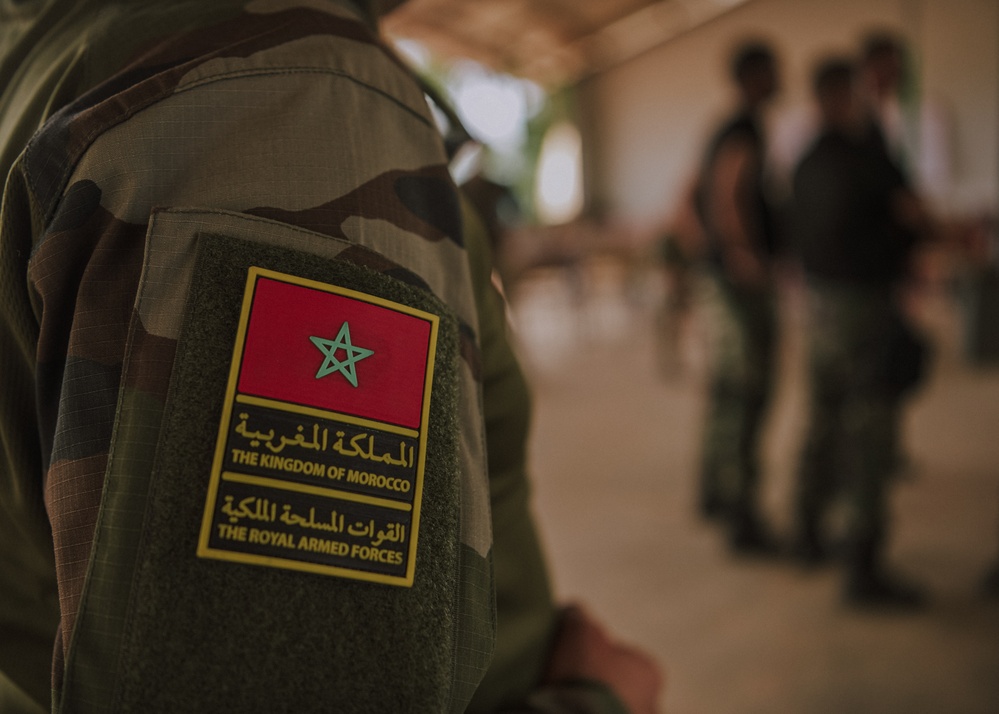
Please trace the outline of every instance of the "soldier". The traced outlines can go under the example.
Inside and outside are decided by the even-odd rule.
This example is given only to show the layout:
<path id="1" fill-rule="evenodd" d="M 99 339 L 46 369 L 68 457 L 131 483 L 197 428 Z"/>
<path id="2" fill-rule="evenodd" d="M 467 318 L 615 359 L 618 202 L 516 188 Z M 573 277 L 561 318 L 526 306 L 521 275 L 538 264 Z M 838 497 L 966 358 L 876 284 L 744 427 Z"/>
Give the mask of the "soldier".
<path id="1" fill-rule="evenodd" d="M 659 676 L 648 656 L 614 641 L 585 612 L 556 610 L 529 511 L 524 459 L 528 393 L 505 337 L 501 300 L 489 286 L 490 259 L 481 226 L 463 204 L 447 171 L 447 156 L 418 82 L 378 40 L 371 8 L 348 0 L 173 2 L 159 0 L 0 1 L 0 169 L 6 178 L 0 233 L 0 705 L 3 712 L 220 711 L 654 711 Z"/>
<path id="2" fill-rule="evenodd" d="M 765 148 L 759 114 L 778 89 L 776 61 L 768 46 L 752 42 L 738 49 L 731 66 L 739 94 L 739 111 L 719 129 L 708 146 L 699 183 L 699 207 L 706 238 L 706 309 L 711 341 L 710 392 L 704 436 L 701 478 L 701 512 L 708 517 L 721 516 L 726 520 L 731 548 L 737 552 L 767 552 L 773 549 L 772 539 L 758 511 L 759 447 L 763 423 L 772 388 L 776 317 L 771 266 L 777 249 L 776 231 L 763 180 Z"/>
<path id="3" fill-rule="evenodd" d="M 807 281 L 809 297 L 810 420 L 798 478 L 795 551 L 807 563 L 823 561 L 829 554 L 822 526 L 832 496 L 842 487 L 850 506 L 846 555 L 845 602 L 854 605 L 916 605 L 920 599 L 918 590 L 885 572 L 882 559 L 886 537 L 886 488 L 893 465 L 892 448 L 899 385 L 892 381 L 899 376 L 891 338 L 902 326 L 894 291 L 904 273 L 921 221 L 921 210 L 901 173 L 884 151 L 869 140 L 855 86 L 855 67 L 847 60 L 833 60 L 823 63 L 816 72 L 814 86 L 823 122 L 823 131 L 799 164 L 794 177 L 795 235 Z"/>

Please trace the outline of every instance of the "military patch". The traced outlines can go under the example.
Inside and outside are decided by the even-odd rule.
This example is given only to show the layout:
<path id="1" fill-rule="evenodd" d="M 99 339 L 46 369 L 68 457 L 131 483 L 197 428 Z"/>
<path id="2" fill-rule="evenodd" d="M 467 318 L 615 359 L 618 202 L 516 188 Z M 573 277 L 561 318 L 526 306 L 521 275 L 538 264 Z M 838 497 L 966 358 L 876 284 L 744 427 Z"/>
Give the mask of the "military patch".
<path id="1" fill-rule="evenodd" d="M 367 294 L 256 267 L 249 268 L 198 547 L 199 556 L 404 586 L 413 585 L 419 526 L 438 316 Z"/>

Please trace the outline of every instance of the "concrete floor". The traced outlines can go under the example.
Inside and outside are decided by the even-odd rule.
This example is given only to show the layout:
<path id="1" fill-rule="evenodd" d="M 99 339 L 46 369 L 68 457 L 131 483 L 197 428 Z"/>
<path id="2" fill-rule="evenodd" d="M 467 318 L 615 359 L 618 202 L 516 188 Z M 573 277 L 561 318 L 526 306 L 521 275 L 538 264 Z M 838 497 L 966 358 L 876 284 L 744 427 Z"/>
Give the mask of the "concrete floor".
<path id="1" fill-rule="evenodd" d="M 973 371 L 959 357 L 956 313 L 950 303 L 936 295 L 924 304 L 924 318 L 937 340 L 939 353 L 933 378 L 914 401 L 906 419 L 904 436 L 912 467 L 893 493 L 892 564 L 927 587 L 932 598 L 926 610 L 915 614 L 860 614 L 839 604 L 839 577 L 834 567 L 804 573 L 788 563 L 738 560 L 728 556 L 718 532 L 695 516 L 695 478 L 702 405 L 701 354 L 695 328 L 683 344 L 680 371 L 664 375 L 655 337 L 654 308 L 661 294 L 653 281 L 622 295 L 620 274 L 589 275 L 582 293 L 573 293 L 561 274 L 546 274 L 518 286 L 511 299 L 524 361 L 536 394 L 531 463 L 535 480 L 535 503 L 560 598 L 584 601 L 619 632 L 661 658 L 669 679 L 662 710 L 674 714 L 937 714 L 999 714 L 999 602 L 983 600 L 978 589 L 981 576 L 999 553 L 999 371 Z M 800 313 L 793 298 L 786 304 L 782 379 L 766 442 L 765 508 L 777 531 L 787 532 L 792 475 L 803 421 Z"/>

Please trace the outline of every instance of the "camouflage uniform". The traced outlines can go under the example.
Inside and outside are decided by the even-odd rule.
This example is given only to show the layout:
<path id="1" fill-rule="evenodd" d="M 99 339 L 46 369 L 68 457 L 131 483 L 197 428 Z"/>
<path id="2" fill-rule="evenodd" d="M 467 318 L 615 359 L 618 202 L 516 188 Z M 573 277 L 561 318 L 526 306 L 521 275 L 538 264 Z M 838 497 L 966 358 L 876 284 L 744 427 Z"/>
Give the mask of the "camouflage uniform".
<path id="1" fill-rule="evenodd" d="M 707 240 L 706 267 L 702 299 L 710 343 L 709 390 L 703 439 L 700 488 L 701 510 L 707 515 L 727 515 L 731 545 L 737 548 L 766 545 L 765 529 L 758 515 L 759 443 L 773 384 L 774 352 L 777 333 L 776 300 L 772 285 L 746 286 L 735 281 L 726 262 L 727 245 L 717 217 L 708 209 L 713 167 L 719 154 L 734 142 L 747 145 L 752 155 L 752 166 L 740 208 L 745 218 L 751 243 L 749 247 L 768 272 L 777 250 L 776 226 L 764 191 L 763 172 L 764 142 L 755 117 L 744 110 L 722 126 L 708 147 L 702 172 L 700 205 Z"/>
<path id="2" fill-rule="evenodd" d="M 890 289 L 838 285 L 813 279 L 809 285 L 808 355 L 810 395 L 810 419 L 799 472 L 797 504 L 801 538 L 821 548 L 819 527 L 835 495 L 842 489 L 849 497 L 850 512 L 847 526 L 852 548 L 873 552 L 883 540 L 886 517 L 886 487 L 893 460 L 894 421 L 896 417 L 895 400 L 886 388 L 876 356 L 882 353 L 884 337 L 889 332 L 894 308 Z"/>
<path id="3" fill-rule="evenodd" d="M 702 288 L 703 312 L 708 330 L 710 358 L 710 383 L 702 450 L 701 503 L 710 511 L 712 503 L 720 503 L 736 514 L 755 514 L 758 496 L 761 431 L 772 391 L 774 347 L 777 333 L 775 298 L 770 290 L 753 290 L 737 287 L 717 274 L 711 273 L 704 277 Z"/>
<path id="4" fill-rule="evenodd" d="M 524 464 L 527 391 L 505 337 L 501 301 L 489 285 L 490 259 L 480 225 L 464 209 L 446 168 L 446 156 L 420 86 L 377 39 L 369 11 L 342 1 L 224 0 L 210 3 L 76 0 L 1 1 L 0 166 L 5 174 L 0 250 L 0 710 L 42 712 L 51 696 L 53 711 L 493 711 L 500 709 L 619 711 L 609 691 L 586 682 L 538 687 L 557 618 L 530 515 Z M 409 578 L 372 575 L 359 560 L 339 569 L 256 547 L 252 554 L 202 550 L 221 508 L 207 496 L 223 481 L 230 396 L 242 389 L 242 338 L 261 305 L 261 268 L 303 294 L 331 297 L 375 314 L 433 325 L 419 425 L 419 499 L 404 507 L 421 520 L 408 552 L 377 551 L 414 562 Z M 381 514 L 386 498 L 356 496 L 347 506 Z M 276 312 L 273 329 L 309 319 L 309 311 Z M 304 366 L 289 363 L 270 382 L 280 391 Z M 303 453 L 303 435 L 274 444 L 268 446 Z M 279 520 L 260 511 L 229 512 L 232 519 Z M 264 333 L 258 349 L 293 352 Z M 288 481 L 287 495 L 327 491 Z M 337 361 L 335 347 L 324 364 L 346 376 L 347 363 Z M 352 457 L 389 461 L 369 448 L 352 450 Z M 285 529 L 322 527 L 297 515 Z M 384 329 L 369 336 L 393 344 Z"/>
<path id="5" fill-rule="evenodd" d="M 848 500 L 846 597 L 850 600 L 879 600 L 916 601 L 916 592 L 896 584 L 882 572 L 881 561 L 887 527 L 887 485 L 895 459 L 899 412 L 900 364 L 895 356 L 893 337 L 900 321 L 894 294 L 917 236 L 898 222 L 894 210 L 895 200 L 908 184 L 883 149 L 860 137 L 831 128 L 825 130 L 799 164 L 794 177 L 795 232 L 809 291 L 810 420 L 798 476 L 796 548 L 804 559 L 815 562 L 828 555 L 822 532 L 823 518 L 835 495 L 842 491 Z"/>

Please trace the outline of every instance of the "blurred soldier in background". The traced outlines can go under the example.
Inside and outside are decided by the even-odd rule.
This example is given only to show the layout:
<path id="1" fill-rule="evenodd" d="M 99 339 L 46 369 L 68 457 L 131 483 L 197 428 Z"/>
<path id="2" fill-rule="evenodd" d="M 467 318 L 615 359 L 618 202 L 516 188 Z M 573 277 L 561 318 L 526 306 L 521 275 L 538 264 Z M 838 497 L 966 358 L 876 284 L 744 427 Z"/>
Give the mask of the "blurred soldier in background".
<path id="1" fill-rule="evenodd" d="M 705 236 L 705 314 L 711 352 L 710 381 L 701 470 L 700 508 L 703 516 L 723 518 L 728 530 L 730 548 L 737 552 L 769 552 L 774 548 L 770 534 L 758 511 L 759 449 L 762 428 L 772 389 L 777 321 L 772 270 L 778 243 L 772 209 L 767 198 L 763 179 L 765 148 L 760 113 L 779 88 L 775 55 L 767 45 L 755 42 L 741 46 L 732 59 L 732 73 L 740 101 L 736 113 L 720 127 L 707 147 L 698 188 L 698 205 Z"/>
<path id="2" fill-rule="evenodd" d="M 904 177 L 885 150 L 869 140 L 856 85 L 856 67 L 845 59 L 824 62 L 815 73 L 814 88 L 823 121 L 823 131 L 799 164 L 794 179 L 793 206 L 795 241 L 800 250 L 809 293 L 810 422 L 800 466 L 796 511 L 795 553 L 807 563 L 817 563 L 829 555 L 822 522 L 837 489 L 845 492 L 850 508 L 847 536 L 845 598 L 849 604 L 916 605 L 920 600 L 920 591 L 889 575 L 881 563 L 887 534 L 887 487 L 893 467 L 898 396 L 911 386 L 921 370 L 919 345 L 901 316 L 896 292 L 926 218 Z"/>

